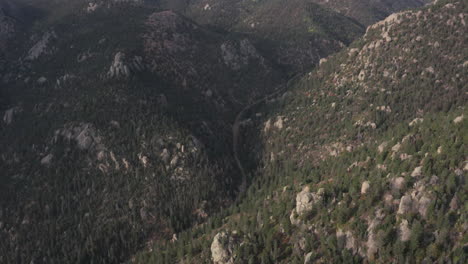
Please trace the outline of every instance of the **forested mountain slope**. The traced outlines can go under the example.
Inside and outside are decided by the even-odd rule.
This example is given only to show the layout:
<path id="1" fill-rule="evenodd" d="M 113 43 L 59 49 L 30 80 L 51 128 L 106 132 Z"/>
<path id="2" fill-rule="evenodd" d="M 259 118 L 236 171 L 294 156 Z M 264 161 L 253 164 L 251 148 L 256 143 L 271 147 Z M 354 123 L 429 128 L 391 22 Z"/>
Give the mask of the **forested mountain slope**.
<path id="1" fill-rule="evenodd" d="M 201 24 L 208 25 L 225 30 L 250 34 L 261 40 L 261 46 L 272 54 L 278 64 L 291 71 L 303 70 L 315 65 L 320 58 L 339 50 L 360 35 L 364 25 L 366 26 L 384 18 L 394 12 L 404 9 L 418 7 L 428 2 L 423 0 L 385 0 L 373 1 L 351 0 L 333 0 L 329 1 L 313 0 L 263 0 L 259 1 L 245 0 L 194 0 L 192 1 L 178 1 L 186 3 L 185 7 L 181 9 L 185 14 Z"/>
<path id="2" fill-rule="evenodd" d="M 428 0 L 312 0 L 316 3 L 327 7 L 337 11 L 342 14 L 355 19 L 364 25 L 369 25 L 374 23 L 397 11 L 405 9 L 419 7 L 432 1 Z"/>
<path id="3" fill-rule="evenodd" d="M 258 40 L 261 48 L 269 53 L 276 63 L 290 72 L 297 72 L 308 68 L 316 64 L 320 58 L 337 51 L 362 34 L 363 26 L 353 20 L 306 0 L 296 0 L 280 1 L 276 0 L 266 1 L 231 1 L 224 0 L 220 1 L 195 1 L 189 5 L 185 12 L 190 17 L 201 24 L 208 25 L 223 30 L 246 33 Z"/>
<path id="4" fill-rule="evenodd" d="M 53 6 L 60 15 L 56 16 L 43 1 L 37 7 L 48 12 L 26 27 L 19 35 L 11 40 L 1 78 L 0 171 L 0 203 L 1 263 L 44 262 L 48 263 L 93 262 L 111 263 L 124 261 L 148 240 L 170 239 L 174 233 L 203 220 L 214 210 L 229 203 L 236 193 L 239 180 L 231 155 L 231 125 L 237 112 L 252 100 L 274 91 L 282 82 L 282 74 L 244 36 L 213 32 L 173 12 L 124 3 L 99 6 L 80 5 L 75 9 L 59 4 Z"/>
<path id="5" fill-rule="evenodd" d="M 269 112 L 269 117 L 251 116 L 250 126 L 245 126 L 245 148 L 250 148 L 259 142 L 263 142 L 257 155 L 262 161 L 252 176 L 251 185 L 244 199 L 236 205 L 209 219 L 207 223 L 180 234 L 178 241 L 155 247 L 151 253 L 141 254 L 136 262 L 175 263 L 350 263 L 362 262 L 393 263 L 466 263 L 467 223 L 467 198 L 466 175 L 468 170 L 466 145 L 468 132 L 467 113 L 468 40 L 466 36 L 468 7 L 463 0 L 442 1 L 418 10 L 395 14 L 367 29 L 366 35 L 341 52 L 321 62 L 320 67 L 304 77 L 282 99 L 271 102 L 256 112 Z"/>

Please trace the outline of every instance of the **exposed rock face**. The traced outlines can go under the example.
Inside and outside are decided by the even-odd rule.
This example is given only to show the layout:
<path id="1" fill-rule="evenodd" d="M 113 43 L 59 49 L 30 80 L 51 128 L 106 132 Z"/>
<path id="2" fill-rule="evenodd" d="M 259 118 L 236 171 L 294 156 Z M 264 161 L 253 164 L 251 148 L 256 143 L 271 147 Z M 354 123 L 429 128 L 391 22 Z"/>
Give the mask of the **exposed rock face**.
<path id="1" fill-rule="evenodd" d="M 41 159 L 41 164 L 45 166 L 46 166 L 50 165 L 54 157 L 53 154 L 49 154 L 47 155 Z"/>
<path id="2" fill-rule="evenodd" d="M 402 197 L 400 201 L 398 210 L 397 214 L 402 215 L 410 213 L 419 213 L 424 219 L 427 215 L 427 211 L 432 201 L 431 196 L 425 189 L 427 182 L 422 180 L 415 183 L 412 190 Z"/>
<path id="3" fill-rule="evenodd" d="M 214 264 L 230 264 L 234 263 L 234 258 L 233 254 L 234 246 L 234 239 L 229 235 L 223 231 L 217 234 L 216 234 L 211 245 L 211 249 L 212 259 Z"/>
<path id="4" fill-rule="evenodd" d="M 369 219 L 368 228 L 367 230 L 368 234 L 368 238 L 365 244 L 367 249 L 366 254 L 368 259 L 372 260 L 377 252 L 381 246 L 383 242 L 382 237 L 379 233 L 380 232 L 384 232 L 381 230 L 377 232 L 377 226 L 381 224 L 382 221 L 385 217 L 384 211 L 380 209 L 376 211 L 375 216 L 373 219 Z"/>
<path id="5" fill-rule="evenodd" d="M 409 240 L 411 236 L 411 229 L 409 228 L 409 224 L 407 220 L 405 219 L 403 219 L 399 226 L 398 232 L 399 238 L 399 239 L 404 242 Z"/>
<path id="6" fill-rule="evenodd" d="M 279 116 L 278 115 L 277 120 L 274 124 L 275 127 L 281 130 L 283 128 L 284 124 L 284 122 L 283 117 Z"/>
<path id="7" fill-rule="evenodd" d="M 14 117 L 14 115 L 22 111 L 20 107 L 14 107 L 5 111 L 3 118 L 3 120 L 8 126 L 13 121 Z"/>
<path id="8" fill-rule="evenodd" d="M 74 125 L 68 125 L 64 128 L 55 131 L 54 142 L 56 142 L 61 137 L 69 141 L 74 141 L 77 145 L 79 149 L 84 150 L 92 150 L 97 151 L 105 149 L 104 145 L 102 143 L 102 138 L 98 134 L 96 130 L 92 124 L 86 123 L 82 123 Z"/>
<path id="9" fill-rule="evenodd" d="M 338 248 L 343 249 L 347 249 L 353 252 L 353 254 L 354 254 L 358 253 L 359 249 L 359 245 L 357 240 L 354 238 L 353 234 L 349 230 L 345 232 L 342 231 L 344 230 L 338 229 L 336 233 L 336 235 L 338 243 Z"/>
<path id="10" fill-rule="evenodd" d="M 317 193 L 314 193 L 310 192 L 310 189 L 307 185 L 301 192 L 297 194 L 296 199 L 296 210 L 297 214 L 302 215 L 312 210 L 314 204 L 318 203 L 318 202 L 322 201 L 324 192 L 324 189 L 319 189 Z"/>
<path id="11" fill-rule="evenodd" d="M 165 148 L 160 155 L 160 156 L 162 160 L 165 164 L 168 164 L 170 160 L 170 156 L 171 157 L 169 152 L 168 149 Z"/>
<path id="12" fill-rule="evenodd" d="M 56 32 L 50 31 L 52 32 L 47 32 L 43 34 L 42 38 L 30 49 L 26 58 L 28 60 L 34 60 L 38 58 L 42 55 L 49 52 L 48 50 L 49 42 L 53 39 L 57 37 L 55 33 Z"/>
<path id="13" fill-rule="evenodd" d="M 265 122 L 263 131 L 265 132 L 263 133 L 267 133 L 271 128 L 271 120 L 270 119 L 266 121 L 268 122 Z"/>
<path id="14" fill-rule="evenodd" d="M 414 126 L 414 125 L 422 123 L 424 120 L 425 119 L 420 118 L 416 118 L 410 122 L 409 125 L 410 126 Z"/>
<path id="15" fill-rule="evenodd" d="M 378 151 L 379 153 L 383 153 L 383 152 L 388 145 L 388 142 L 385 142 L 381 143 L 378 147 Z"/>
<path id="16" fill-rule="evenodd" d="M 463 121 L 464 117 L 464 115 L 462 115 L 457 117 L 452 121 L 456 124 L 461 123 Z"/>
<path id="17" fill-rule="evenodd" d="M 301 216 L 312 210 L 314 205 L 320 202 L 322 202 L 325 191 L 322 187 L 316 193 L 310 192 L 309 186 L 306 186 L 301 192 L 297 194 L 296 199 L 296 208 L 293 209 L 290 215 L 290 222 L 294 225 L 298 225 L 301 223 L 301 219 L 297 218 L 297 216 Z"/>
<path id="18" fill-rule="evenodd" d="M 2 56 L 1 52 L 7 51 L 8 46 L 13 38 L 20 32 L 28 18 L 25 14 L 21 4 L 23 4 L 16 0 L 1 0 L 0 3 L 0 57 Z"/>
<path id="19" fill-rule="evenodd" d="M 401 144 L 399 143 L 398 143 L 392 147 L 392 151 L 394 152 L 398 152 L 401 148 Z"/>
<path id="20" fill-rule="evenodd" d="M 418 177 L 422 175 L 422 169 L 423 167 L 421 166 L 419 166 L 415 168 L 411 174 L 412 177 Z"/>
<path id="21" fill-rule="evenodd" d="M 256 49 L 247 39 L 242 39 L 238 44 L 231 42 L 226 42 L 221 45 L 221 51 L 224 63 L 232 69 L 235 70 L 240 70 L 244 66 L 249 65 L 249 60 L 261 58 Z"/>
<path id="22" fill-rule="evenodd" d="M 98 9 L 99 5 L 98 3 L 94 3 L 90 2 L 87 7 L 86 10 L 88 13 L 92 13 Z"/>
<path id="23" fill-rule="evenodd" d="M 130 76 L 130 69 L 124 62 L 126 56 L 123 52 L 119 52 L 115 54 L 114 59 L 112 63 L 108 72 L 108 76 L 111 78 L 128 77 Z"/>
<path id="24" fill-rule="evenodd" d="M 304 258 L 304 264 L 311 264 L 313 263 L 312 258 L 312 254 L 314 253 L 310 252 L 306 254 Z"/>
<path id="25" fill-rule="evenodd" d="M 458 199 L 456 195 L 454 195 L 449 205 L 450 206 L 450 210 L 453 211 L 457 211 L 459 207 L 459 203 Z"/>
<path id="26" fill-rule="evenodd" d="M 412 211 L 413 205 L 413 201 L 410 195 L 406 195 L 401 198 L 398 210 L 398 214 L 406 214 Z"/>
<path id="27" fill-rule="evenodd" d="M 402 177 L 398 177 L 391 180 L 391 184 L 392 190 L 397 191 L 402 190 L 405 186 L 405 179 Z"/>
<path id="28" fill-rule="evenodd" d="M 41 77 L 37 80 L 37 82 L 40 86 L 41 85 L 45 84 L 47 82 L 47 78 L 43 76 Z"/>
<path id="29" fill-rule="evenodd" d="M 431 200 L 429 197 L 425 196 L 422 196 L 417 203 L 418 208 L 417 208 L 420 215 L 424 218 L 426 217 L 427 213 L 427 211 L 431 202 Z"/>

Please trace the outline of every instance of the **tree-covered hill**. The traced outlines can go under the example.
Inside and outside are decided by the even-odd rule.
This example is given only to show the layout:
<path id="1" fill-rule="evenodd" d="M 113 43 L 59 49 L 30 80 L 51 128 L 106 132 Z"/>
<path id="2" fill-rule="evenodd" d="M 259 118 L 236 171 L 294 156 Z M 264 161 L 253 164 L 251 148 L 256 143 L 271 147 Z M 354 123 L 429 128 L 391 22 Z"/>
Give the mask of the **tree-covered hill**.
<path id="1" fill-rule="evenodd" d="M 281 98 L 267 104 L 254 112 L 270 114 L 251 116 L 250 125 L 244 127 L 244 148 L 258 150 L 244 161 L 246 165 L 256 157 L 259 161 L 246 196 L 234 206 L 209 219 L 207 223 L 180 234 L 177 242 L 158 245 L 149 253 L 142 253 L 136 262 L 171 263 L 366 263 L 466 263 L 467 223 L 467 200 L 466 174 L 468 170 L 466 144 L 468 135 L 466 117 L 468 58 L 466 28 L 467 7 L 464 1 L 441 1 L 418 10 L 397 13 L 368 28 L 366 35 L 342 51 L 322 61 L 320 67 L 308 74 Z"/>
<path id="2" fill-rule="evenodd" d="M 467 67 L 466 4 L 460 0 L 442 1 L 418 10 L 395 14 L 365 30 L 363 26 L 391 12 L 423 4 L 418 1 L 370 1 L 366 8 L 354 1 L 323 2 L 300 0 L 218 1 L 62 0 L 0 1 L 0 237 L 0 263 L 211 263 L 420 262 L 464 262 L 466 258 L 466 135 Z M 235 161 L 237 157 L 249 175 L 247 192 L 238 192 L 243 176 Z M 232 139 L 240 126 L 240 143 Z M 291 88 L 279 97 L 270 96 Z M 351 9 L 336 5 L 346 2 Z"/>

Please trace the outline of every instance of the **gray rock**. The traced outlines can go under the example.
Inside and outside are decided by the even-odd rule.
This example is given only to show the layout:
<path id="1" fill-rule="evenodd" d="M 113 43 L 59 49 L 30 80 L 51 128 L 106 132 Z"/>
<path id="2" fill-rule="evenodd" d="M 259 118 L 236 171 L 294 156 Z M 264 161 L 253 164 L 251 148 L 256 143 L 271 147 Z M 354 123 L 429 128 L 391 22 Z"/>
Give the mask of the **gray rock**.
<path id="1" fill-rule="evenodd" d="M 22 109 L 18 107 L 14 107 L 5 111 L 3 118 L 3 120 L 7 125 L 11 124 L 14 118 L 15 114 L 20 112 L 21 110 Z"/>
<path id="2" fill-rule="evenodd" d="M 422 169 L 423 167 L 421 166 L 419 166 L 415 168 L 411 174 L 412 177 L 418 177 L 422 175 Z"/>
<path id="3" fill-rule="evenodd" d="M 366 194 L 370 188 L 370 184 L 369 181 L 365 181 L 362 183 L 361 190 L 361 194 Z"/>
<path id="4" fill-rule="evenodd" d="M 230 264 L 234 263 L 233 251 L 234 249 L 234 239 L 229 235 L 223 231 L 216 234 L 211 245 L 211 249 L 212 259 L 214 264 Z"/>
<path id="5" fill-rule="evenodd" d="M 174 167 L 178 165 L 179 161 L 179 157 L 176 155 L 175 154 L 170 163 L 171 168 L 172 167 Z"/>
<path id="6" fill-rule="evenodd" d="M 56 38 L 56 34 L 52 31 L 53 32 L 46 32 L 38 42 L 30 49 L 26 58 L 28 60 L 34 60 L 36 59 L 43 54 L 47 52 L 47 48 L 49 43 L 51 39 Z"/>
<path id="7" fill-rule="evenodd" d="M 54 155 L 53 154 L 49 154 L 47 155 L 41 159 L 41 164 L 45 166 L 49 166 L 51 163 L 54 157 Z"/>
<path id="8" fill-rule="evenodd" d="M 169 151 L 165 148 L 160 155 L 160 156 L 162 160 L 165 164 L 168 164 L 170 160 L 170 155 Z"/>
<path id="9" fill-rule="evenodd" d="M 398 191 L 402 190 L 405 186 L 405 178 L 403 177 L 398 177 L 391 180 L 391 186 L 393 191 Z"/>
<path id="10" fill-rule="evenodd" d="M 453 211 L 457 211 L 459 207 L 459 203 L 458 199 L 456 195 L 454 195 L 449 205 L 450 206 L 450 210 Z"/>
<path id="11" fill-rule="evenodd" d="M 403 219 L 399 226 L 398 233 L 399 239 L 404 242 L 409 240 L 411 236 L 411 229 L 409 228 L 409 224 L 407 220 L 405 219 Z"/>
<path id="12" fill-rule="evenodd" d="M 250 59 L 260 59 L 263 61 L 256 49 L 247 39 L 242 39 L 239 43 L 235 43 L 231 41 L 226 42 L 221 45 L 221 52 L 224 63 L 233 70 L 240 70 L 244 66 L 248 65 Z"/>
<path id="13" fill-rule="evenodd" d="M 427 214 L 427 211 L 431 202 L 431 199 L 429 197 L 425 196 L 424 196 L 420 198 L 417 204 L 418 206 L 418 211 L 423 218 L 425 218 Z"/>
<path id="14" fill-rule="evenodd" d="M 302 215 L 312 210 L 314 203 L 314 199 L 313 194 L 308 186 L 306 186 L 301 192 L 297 194 L 296 199 L 296 210 L 297 214 Z"/>
<path id="15" fill-rule="evenodd" d="M 274 124 L 274 126 L 280 130 L 284 127 L 284 121 L 282 116 L 278 116 L 277 119 L 277 120 Z"/>
<path id="16" fill-rule="evenodd" d="M 411 196 L 412 195 L 406 195 L 401 198 L 397 214 L 406 214 L 412 211 L 413 205 L 413 200 Z"/>
<path id="17" fill-rule="evenodd" d="M 75 141 L 79 149 L 84 150 L 90 150 L 98 152 L 105 149 L 101 142 L 102 140 L 93 125 L 88 123 L 82 123 L 78 124 L 71 125 L 71 124 L 65 126 L 65 128 L 55 131 L 54 142 L 56 142 L 60 136 L 65 139 L 71 141 Z"/>
<path id="18" fill-rule="evenodd" d="M 123 52 L 117 52 L 114 57 L 114 59 L 109 69 L 108 73 L 108 77 L 112 78 L 129 77 L 130 75 L 130 68 L 125 64 L 125 60 L 126 56 Z"/>
<path id="19" fill-rule="evenodd" d="M 310 252 L 306 254 L 304 258 L 304 264 L 311 264 L 313 263 L 312 258 L 312 254 L 314 253 Z"/>

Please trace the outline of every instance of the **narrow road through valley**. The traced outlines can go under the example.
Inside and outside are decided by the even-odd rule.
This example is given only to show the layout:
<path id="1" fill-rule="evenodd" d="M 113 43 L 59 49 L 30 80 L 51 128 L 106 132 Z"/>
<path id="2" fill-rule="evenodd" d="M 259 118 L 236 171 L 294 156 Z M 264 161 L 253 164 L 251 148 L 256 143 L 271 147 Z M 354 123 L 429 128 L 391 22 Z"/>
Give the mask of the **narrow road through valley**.
<path id="1" fill-rule="evenodd" d="M 290 86 L 290 84 L 303 75 L 301 74 L 297 74 L 292 78 L 284 85 L 280 86 L 276 91 L 256 101 L 242 109 L 237 115 L 234 123 L 232 128 L 233 138 L 233 152 L 236 163 L 237 166 L 242 175 L 242 182 L 239 191 L 240 195 L 245 192 L 247 187 L 247 175 L 245 169 L 242 164 L 240 160 L 238 151 L 239 149 L 239 144 L 240 124 L 244 117 L 245 113 L 252 109 L 254 107 L 282 93 L 287 91 Z"/>

